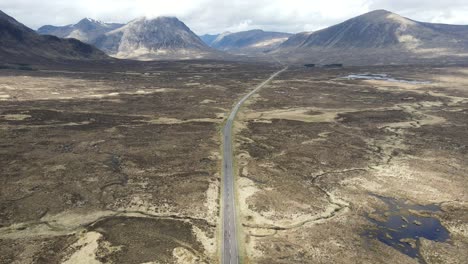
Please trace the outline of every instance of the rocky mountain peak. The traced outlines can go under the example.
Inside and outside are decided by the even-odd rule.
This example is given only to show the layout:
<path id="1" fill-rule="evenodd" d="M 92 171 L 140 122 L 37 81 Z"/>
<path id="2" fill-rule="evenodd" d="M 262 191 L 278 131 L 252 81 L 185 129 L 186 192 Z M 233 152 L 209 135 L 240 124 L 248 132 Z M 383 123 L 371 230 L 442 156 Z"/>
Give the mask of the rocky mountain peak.
<path id="1" fill-rule="evenodd" d="M 104 23 L 103 23 L 100 21 L 88 18 L 86 18 L 81 20 L 78 23 L 72 26 L 75 30 L 77 29 L 86 31 L 87 30 L 97 30 L 100 28 L 104 28 L 108 26 Z"/>
<path id="2" fill-rule="evenodd" d="M 52 35 L 63 38 L 74 38 L 89 44 L 94 44 L 95 39 L 102 35 L 106 33 L 124 25 L 121 24 L 112 24 L 104 23 L 100 21 L 93 19 L 89 18 L 85 18 L 74 24 L 60 27 L 47 25 L 40 28 L 36 31 L 40 34 L 47 35 Z"/>
<path id="3" fill-rule="evenodd" d="M 81 20 L 76 24 L 75 25 L 75 26 L 88 25 L 102 25 L 106 23 L 101 22 L 101 21 L 90 18 L 85 18 Z"/>
<path id="4" fill-rule="evenodd" d="M 176 54 L 181 53 L 190 55 L 190 53 L 211 52 L 210 48 L 181 21 L 175 17 L 164 16 L 155 18 L 141 17 L 130 22 L 126 25 L 108 33 L 101 37 L 96 41 L 95 45 L 113 56 L 124 58 L 140 58 L 155 57 L 170 54 Z"/>

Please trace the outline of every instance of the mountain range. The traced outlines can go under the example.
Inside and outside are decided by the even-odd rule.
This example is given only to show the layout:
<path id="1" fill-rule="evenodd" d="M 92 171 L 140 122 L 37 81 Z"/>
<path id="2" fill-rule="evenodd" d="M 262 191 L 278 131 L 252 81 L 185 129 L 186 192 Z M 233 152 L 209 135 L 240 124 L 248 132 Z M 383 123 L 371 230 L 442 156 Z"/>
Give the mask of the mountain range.
<path id="1" fill-rule="evenodd" d="M 133 20 L 126 24 L 106 23 L 90 19 L 83 19 L 76 24 L 59 27 L 49 25 L 39 28 L 37 32 L 45 35 L 40 35 L 0 11 L 0 57 L 33 57 L 79 59 L 100 59 L 107 58 L 105 54 L 118 58 L 142 60 L 181 59 L 242 59 L 227 54 L 245 55 L 261 58 L 273 57 L 289 63 L 302 63 L 321 64 L 340 63 L 350 65 L 393 64 L 436 63 L 455 63 L 466 62 L 468 55 L 468 26 L 437 24 L 415 21 L 385 10 L 376 10 L 321 30 L 294 34 L 253 30 L 233 33 L 227 32 L 220 34 L 198 36 L 181 21 L 174 17 L 140 18 Z"/>
<path id="2" fill-rule="evenodd" d="M 20 62 L 46 60 L 103 60 L 108 59 L 107 55 L 91 45 L 87 44 L 75 39 L 62 39 L 55 36 L 43 35 L 39 35 L 33 30 L 20 23 L 0 10 L 0 61 L 4 63 L 9 62 Z"/>
<path id="3" fill-rule="evenodd" d="M 84 18 L 76 24 L 69 25 L 60 27 L 50 25 L 42 26 L 36 31 L 40 34 L 45 35 L 53 35 L 62 38 L 74 38 L 87 43 L 93 43 L 97 38 L 106 33 L 115 29 L 122 27 L 125 24 L 111 23 L 103 23 L 103 22 L 88 18 Z"/>
<path id="4" fill-rule="evenodd" d="M 165 59 L 203 58 L 224 57 L 219 51 L 235 54 L 252 54 L 270 51 L 276 48 L 293 34 L 274 32 L 266 32 L 262 30 L 255 30 L 233 33 L 228 32 L 221 34 L 197 36 L 182 22 L 174 17 L 161 17 L 150 19 L 142 17 L 131 21 L 127 24 L 106 23 L 88 18 L 82 20 L 76 24 L 61 27 L 48 25 L 39 28 L 37 32 L 41 34 L 48 34 L 63 38 L 75 38 L 95 46 L 111 56 L 119 58 L 144 60 Z"/>
<path id="5" fill-rule="evenodd" d="M 70 38 L 76 38 L 95 46 L 109 55 L 117 58 L 141 60 L 172 59 L 220 58 L 224 56 L 216 50 L 211 48 L 206 44 L 182 22 L 174 17 L 159 17 L 152 19 L 141 17 L 126 24 L 106 23 L 87 18 L 82 20 L 76 24 L 59 27 L 47 25 L 38 29 L 38 33 L 43 34 L 51 34 L 59 37 Z"/>

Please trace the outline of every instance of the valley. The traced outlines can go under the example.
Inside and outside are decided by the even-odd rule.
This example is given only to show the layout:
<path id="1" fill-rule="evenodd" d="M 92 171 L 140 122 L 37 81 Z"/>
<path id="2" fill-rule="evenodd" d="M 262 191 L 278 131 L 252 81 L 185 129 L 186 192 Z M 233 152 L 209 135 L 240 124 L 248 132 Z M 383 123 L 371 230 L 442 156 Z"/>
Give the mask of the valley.
<path id="1" fill-rule="evenodd" d="M 124 0 L 108 5 L 75 8 L 83 3 L 65 1 L 53 7 L 45 0 L 40 6 L 25 7 L 27 0 L 0 5 L 0 31 L 0 264 L 193 264 L 350 263 L 465 264 L 468 257 L 468 49 L 468 26 L 436 23 L 465 17 L 453 7 L 442 15 L 428 12 L 417 13 L 422 22 L 379 8 L 381 4 L 367 2 L 357 10 L 309 11 L 324 7 L 285 9 L 276 1 L 255 10 L 249 1 L 207 4 L 202 12 L 197 5 L 152 2 L 136 3 Z M 10 11 L 28 21 L 29 27 L 9 15 Z M 186 13 L 165 10 L 173 5 Z M 181 20 L 202 31 L 200 36 Z M 85 11 L 97 18 L 83 18 Z M 226 4 L 235 7 L 224 14 Z M 249 12 L 257 12 L 257 18 L 249 17 Z M 405 15 L 416 11 L 401 9 Z M 44 18 L 51 11 L 54 17 Z"/>
<path id="2" fill-rule="evenodd" d="M 0 193 L 0 245 L 1 263 L 75 263 L 79 259 L 84 263 L 141 263 L 153 261 L 169 263 L 216 263 L 218 258 L 218 238 L 221 171 L 221 138 L 219 134 L 223 121 L 233 102 L 276 69 L 251 64 L 209 62 L 150 63 L 139 69 L 120 67 L 117 72 L 100 71 L 92 66 L 57 72 L 51 68 L 35 71 L 0 70 L 0 157 L 2 186 Z"/>
<path id="3" fill-rule="evenodd" d="M 293 68 L 282 74 L 251 99 L 235 125 L 240 215 L 249 263 L 464 263 L 468 249 L 466 223 L 468 218 L 466 174 L 467 147 L 466 134 L 468 130 L 467 115 L 468 92 L 466 88 L 468 73 L 466 68 L 400 67 L 355 68 L 328 70 Z M 382 80 L 349 80 L 341 77 L 360 73 L 387 74 L 398 79 L 426 81 L 431 83 L 407 83 Z"/>
<path id="4" fill-rule="evenodd" d="M 78 258 L 90 263 L 142 263 L 154 261 L 168 263 L 218 263 L 221 245 L 222 155 L 221 130 L 233 104 L 282 67 L 262 64 L 211 62 L 154 62 L 141 64 L 137 71 L 132 64 L 102 71 L 92 66 L 60 71 L 48 66 L 36 71 L 0 70 L 0 120 L 2 173 L 0 247 L 3 263 L 77 263 Z M 238 211 L 238 231 L 239 253 L 244 263 L 350 263 L 359 261 L 365 263 L 393 262 L 404 263 L 462 263 L 467 256 L 468 242 L 466 222 L 468 214 L 465 174 L 468 93 L 465 88 L 468 78 L 466 68 L 406 67 L 386 67 L 375 68 L 317 69 L 292 67 L 278 75 L 249 99 L 241 109 L 233 130 L 233 183 Z M 429 228 L 427 232 L 440 232 L 425 226 L 426 218 L 439 223 L 449 236 L 448 241 L 404 235 L 407 228 Z M 423 81 L 412 83 L 344 78 L 365 73 L 386 74 L 395 79 Z M 382 225 L 389 218 L 400 219 L 399 240 L 390 240 L 396 235 Z M 404 211 L 390 211 L 385 199 L 392 199 L 411 208 Z"/>

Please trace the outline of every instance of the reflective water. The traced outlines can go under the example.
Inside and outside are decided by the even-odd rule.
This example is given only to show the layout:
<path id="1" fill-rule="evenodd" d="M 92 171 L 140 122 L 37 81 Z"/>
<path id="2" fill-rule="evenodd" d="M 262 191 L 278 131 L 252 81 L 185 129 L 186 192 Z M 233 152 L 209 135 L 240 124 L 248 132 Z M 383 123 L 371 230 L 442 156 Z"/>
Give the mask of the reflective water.
<path id="1" fill-rule="evenodd" d="M 368 220 L 375 224 L 376 228 L 371 230 L 366 231 L 364 235 L 372 239 L 376 239 L 390 246 L 411 257 L 416 258 L 421 261 L 419 249 L 420 245 L 419 238 L 423 238 L 434 241 L 441 242 L 447 241 L 450 237 L 449 232 L 436 217 L 430 217 L 441 210 L 437 205 L 427 205 L 425 206 L 405 203 L 392 198 L 384 197 L 378 197 L 387 204 L 386 210 L 378 211 L 368 216 Z"/>
<path id="2" fill-rule="evenodd" d="M 342 78 L 352 80 L 358 79 L 369 80 L 380 80 L 392 82 L 406 83 L 411 84 L 428 84 L 431 82 L 423 81 L 405 80 L 393 78 L 386 74 L 374 74 L 367 73 L 363 74 L 352 74 Z"/>

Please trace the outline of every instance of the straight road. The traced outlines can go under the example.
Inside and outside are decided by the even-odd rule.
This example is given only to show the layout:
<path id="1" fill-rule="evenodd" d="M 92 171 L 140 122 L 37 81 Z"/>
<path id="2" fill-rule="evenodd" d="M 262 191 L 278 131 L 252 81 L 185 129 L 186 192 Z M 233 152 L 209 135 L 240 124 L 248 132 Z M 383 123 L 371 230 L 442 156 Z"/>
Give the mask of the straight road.
<path id="1" fill-rule="evenodd" d="M 268 79 L 259 85 L 239 101 L 232 110 L 226 122 L 223 132 L 223 182 L 224 180 L 222 203 L 222 210 L 223 214 L 222 219 L 222 235 L 223 245 L 221 249 L 222 261 L 223 264 L 239 264 L 239 256 L 237 234 L 237 228 L 235 187 L 235 183 L 233 169 L 233 156 L 232 141 L 233 143 L 232 133 L 233 123 L 238 112 L 243 103 L 259 90 L 266 85 L 283 72 L 287 70 L 287 67 L 270 76 Z"/>

